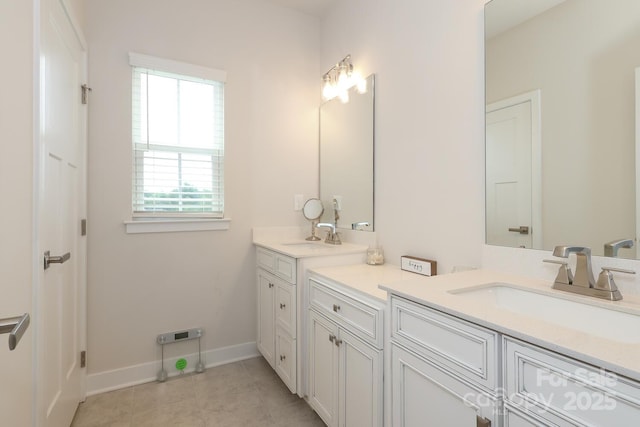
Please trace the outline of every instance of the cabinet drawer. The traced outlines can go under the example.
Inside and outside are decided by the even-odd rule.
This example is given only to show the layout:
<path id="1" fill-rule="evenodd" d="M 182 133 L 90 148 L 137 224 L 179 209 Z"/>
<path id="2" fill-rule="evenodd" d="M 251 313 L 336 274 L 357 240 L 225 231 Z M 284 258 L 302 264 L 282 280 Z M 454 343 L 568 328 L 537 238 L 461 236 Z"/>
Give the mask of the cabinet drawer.
<path id="1" fill-rule="evenodd" d="M 310 305 L 329 318 L 334 320 L 346 329 L 365 340 L 378 349 L 382 348 L 383 334 L 383 314 L 382 310 L 350 297 L 310 277 L 309 282 L 309 291 Z"/>
<path id="2" fill-rule="evenodd" d="M 283 279 L 292 284 L 296 284 L 297 277 L 296 276 L 296 259 L 282 254 L 259 247 L 256 250 L 256 258 L 258 266 Z"/>
<path id="3" fill-rule="evenodd" d="M 516 406 L 527 408 L 529 412 L 544 419 L 561 420 L 558 424 L 564 426 L 582 425 L 611 426 L 636 425 L 640 417 L 640 384 L 631 380 L 535 346 L 505 336 L 503 340 L 504 364 L 505 400 Z"/>
<path id="4" fill-rule="evenodd" d="M 391 336 L 394 341 L 414 350 L 459 376 L 472 381 L 494 393 L 498 383 L 498 359 L 497 355 L 498 337 L 497 333 L 396 296 L 392 296 L 391 303 Z"/>
<path id="5" fill-rule="evenodd" d="M 275 307 L 275 315 L 277 324 L 293 336 L 297 335 L 296 334 L 296 287 L 290 284 L 278 281 L 276 284 Z"/>

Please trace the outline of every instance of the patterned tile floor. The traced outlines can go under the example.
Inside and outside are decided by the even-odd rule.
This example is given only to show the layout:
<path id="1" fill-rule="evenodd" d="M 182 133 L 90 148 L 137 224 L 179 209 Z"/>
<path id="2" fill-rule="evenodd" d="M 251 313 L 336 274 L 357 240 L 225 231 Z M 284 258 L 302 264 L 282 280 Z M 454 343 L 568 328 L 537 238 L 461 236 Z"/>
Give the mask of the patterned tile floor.
<path id="1" fill-rule="evenodd" d="M 324 427 L 324 423 L 303 399 L 291 393 L 263 358 L 260 357 L 208 369 L 202 374 L 173 378 L 164 383 L 155 382 L 92 396 L 79 406 L 71 427 L 142 427 L 146 426 L 161 427 L 250 427 L 258 426 L 289 427 Z"/>

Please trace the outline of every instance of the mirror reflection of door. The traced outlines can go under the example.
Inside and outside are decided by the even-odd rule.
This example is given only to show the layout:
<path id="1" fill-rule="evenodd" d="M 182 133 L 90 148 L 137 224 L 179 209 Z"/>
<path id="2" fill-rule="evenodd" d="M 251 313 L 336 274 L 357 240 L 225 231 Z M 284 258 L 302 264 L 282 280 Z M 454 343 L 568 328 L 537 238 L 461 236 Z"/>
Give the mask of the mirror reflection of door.
<path id="1" fill-rule="evenodd" d="M 487 106 L 486 125 L 486 216 L 487 244 L 514 247 L 531 248 L 541 241 L 540 213 L 533 211 L 534 199 L 539 198 L 540 168 L 533 165 L 539 162 L 539 146 L 534 142 L 539 134 L 539 122 L 536 113 L 539 102 L 539 91 L 526 94 L 501 101 Z"/>

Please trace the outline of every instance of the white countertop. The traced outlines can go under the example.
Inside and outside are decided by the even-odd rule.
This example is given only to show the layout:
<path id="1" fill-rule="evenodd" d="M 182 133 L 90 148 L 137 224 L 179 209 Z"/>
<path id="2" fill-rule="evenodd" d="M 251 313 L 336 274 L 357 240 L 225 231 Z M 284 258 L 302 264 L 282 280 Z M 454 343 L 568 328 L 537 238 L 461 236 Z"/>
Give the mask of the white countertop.
<path id="1" fill-rule="evenodd" d="M 331 267 L 313 268 L 311 272 L 367 295 L 381 302 L 385 303 L 387 299 L 387 292 L 379 287 L 380 283 L 396 282 L 413 278 L 417 274 L 401 270 L 400 267 L 387 264 L 377 265 L 358 264 L 354 265 Z"/>
<path id="2" fill-rule="evenodd" d="M 313 242 L 302 239 L 290 238 L 276 239 L 278 240 L 268 239 L 253 239 L 254 245 L 263 247 L 295 258 L 300 258 L 324 256 L 329 256 L 351 254 L 362 253 L 364 262 L 364 256 L 368 246 L 345 243 L 338 245 L 327 244 L 322 241 Z"/>
<path id="3" fill-rule="evenodd" d="M 640 298 L 626 295 L 622 301 L 610 302 L 591 297 L 585 297 L 551 289 L 551 282 L 485 270 L 475 270 L 465 272 L 429 277 L 413 275 L 398 281 L 384 281 L 380 288 L 419 303 L 448 313 L 499 332 L 574 358 L 636 380 L 640 381 L 640 344 L 615 341 L 552 323 L 487 304 L 482 304 L 472 298 L 463 298 L 447 291 L 472 287 L 492 283 L 508 283 L 540 293 L 553 294 L 562 298 L 608 308 L 640 314 Z M 545 307 L 541 306 L 539 311 L 544 312 Z"/>

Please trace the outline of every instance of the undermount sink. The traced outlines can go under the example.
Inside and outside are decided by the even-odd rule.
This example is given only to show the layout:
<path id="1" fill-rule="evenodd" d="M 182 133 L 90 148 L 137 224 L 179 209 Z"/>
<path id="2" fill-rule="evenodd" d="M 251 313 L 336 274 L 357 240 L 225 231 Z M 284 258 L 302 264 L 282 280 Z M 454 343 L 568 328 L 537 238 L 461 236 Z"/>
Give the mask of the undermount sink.
<path id="1" fill-rule="evenodd" d="M 459 289 L 448 291 L 458 297 L 470 299 L 478 305 L 491 306 L 565 327 L 594 335 L 602 338 L 625 343 L 640 343 L 640 312 L 636 313 L 621 311 L 567 298 L 559 295 L 549 294 L 521 288 L 511 284 L 503 283 L 492 283 L 478 287 Z"/>

